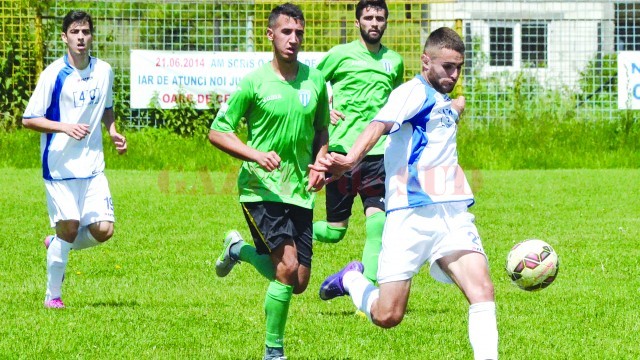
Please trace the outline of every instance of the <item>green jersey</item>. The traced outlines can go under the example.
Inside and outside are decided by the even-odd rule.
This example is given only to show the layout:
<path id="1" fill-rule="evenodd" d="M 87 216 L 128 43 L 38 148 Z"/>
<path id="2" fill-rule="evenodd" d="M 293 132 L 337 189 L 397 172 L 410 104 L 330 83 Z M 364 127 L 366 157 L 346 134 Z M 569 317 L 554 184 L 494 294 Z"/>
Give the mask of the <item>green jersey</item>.
<path id="1" fill-rule="evenodd" d="M 360 39 L 349 43 L 333 47 L 316 67 L 321 70 L 327 82 L 331 83 L 333 95 L 333 108 L 343 113 L 346 117 L 336 125 L 329 127 L 330 138 L 328 150 L 347 153 L 357 138 L 386 102 L 391 91 L 403 82 L 404 65 L 402 57 L 397 53 L 383 46 L 378 53 L 371 53 L 360 41 Z M 368 154 L 373 155 L 379 155 L 384 153 L 384 138 L 383 136 Z"/>
<path id="2" fill-rule="evenodd" d="M 266 201 L 286 203 L 312 209 L 316 193 L 307 191 L 308 181 L 308 165 L 314 162 L 313 143 L 316 132 L 327 128 L 329 121 L 329 112 L 327 88 L 321 72 L 301 63 L 295 80 L 289 82 L 281 79 L 277 76 L 269 62 L 249 74 L 241 80 L 237 89 L 230 97 L 226 111 L 220 110 L 210 128 L 222 132 L 234 132 L 242 118 L 246 119 L 248 130 L 247 145 L 263 152 L 275 151 L 281 159 L 280 168 L 270 172 L 264 169 L 255 162 L 244 161 L 239 172 L 238 185 L 240 202 L 253 202 Z"/>

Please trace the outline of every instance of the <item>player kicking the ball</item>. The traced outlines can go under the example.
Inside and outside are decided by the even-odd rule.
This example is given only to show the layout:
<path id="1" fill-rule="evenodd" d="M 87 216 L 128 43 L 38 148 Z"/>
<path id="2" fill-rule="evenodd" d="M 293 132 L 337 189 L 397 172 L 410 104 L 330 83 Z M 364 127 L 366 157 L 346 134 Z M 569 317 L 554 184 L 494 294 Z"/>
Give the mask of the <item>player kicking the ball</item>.
<path id="1" fill-rule="evenodd" d="M 389 133 L 385 150 L 386 192 L 387 217 L 384 230 L 377 277 L 379 289 L 372 285 L 363 275 L 363 265 L 359 262 L 352 262 L 336 274 L 330 276 L 321 284 L 320 297 L 325 300 L 349 294 L 357 308 L 366 314 L 373 323 L 384 328 L 394 327 L 402 321 L 406 310 L 412 279 L 424 264 L 429 264 L 431 275 L 438 281 L 456 284 L 470 303 L 468 333 L 476 360 L 498 359 L 498 337 L 493 285 L 489 275 L 488 263 L 474 221 L 474 216 L 466 210 L 475 201 L 464 174 L 458 164 L 456 145 L 457 120 L 464 107 L 464 99 L 460 97 L 452 101 L 446 94 L 452 91 L 459 77 L 464 60 L 464 44 L 456 32 L 448 28 L 440 28 L 431 33 L 426 42 L 422 56 L 422 70 L 420 75 L 400 86 L 392 92 L 387 103 L 359 137 L 347 155 L 331 153 L 319 161 L 323 166 L 311 166 L 318 171 L 327 171 L 334 174 L 332 180 L 357 164 L 383 134 Z"/>

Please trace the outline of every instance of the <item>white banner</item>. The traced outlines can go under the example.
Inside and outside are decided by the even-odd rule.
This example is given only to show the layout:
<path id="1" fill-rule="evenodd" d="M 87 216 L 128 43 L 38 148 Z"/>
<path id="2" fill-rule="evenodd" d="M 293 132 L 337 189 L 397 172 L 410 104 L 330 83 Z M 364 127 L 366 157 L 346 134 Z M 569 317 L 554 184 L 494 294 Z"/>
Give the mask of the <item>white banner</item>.
<path id="1" fill-rule="evenodd" d="M 206 109 L 211 101 L 225 102 L 237 86 L 239 81 L 248 73 L 271 60 L 273 56 L 273 52 L 182 52 L 141 50 L 131 50 L 130 57 L 131 65 L 130 91 L 131 95 L 130 108 L 149 108 L 152 101 L 156 97 L 159 107 L 166 109 L 175 107 L 177 102 L 188 100 L 194 103 L 197 109 Z M 326 53 L 320 52 L 299 52 L 298 60 L 314 68 Z"/>
<path id="2" fill-rule="evenodd" d="M 640 52 L 634 51 L 624 51 L 618 53 L 618 109 L 640 109 Z"/>

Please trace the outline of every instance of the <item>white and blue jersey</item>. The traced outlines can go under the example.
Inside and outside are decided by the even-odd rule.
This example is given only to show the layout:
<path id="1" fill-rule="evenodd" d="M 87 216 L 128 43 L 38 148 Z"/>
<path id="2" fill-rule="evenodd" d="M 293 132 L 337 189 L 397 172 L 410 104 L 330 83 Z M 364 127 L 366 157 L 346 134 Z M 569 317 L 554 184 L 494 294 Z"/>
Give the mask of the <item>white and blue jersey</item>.
<path id="1" fill-rule="evenodd" d="M 393 91 L 385 105 L 372 121 L 395 122 L 386 140 L 385 155 L 386 187 L 386 212 L 400 209 L 418 207 L 438 203 L 463 201 L 469 206 L 473 204 L 473 195 L 464 173 L 458 164 L 456 139 L 458 114 L 451 106 L 451 100 L 448 95 L 439 93 L 426 82 L 422 76 L 417 76 Z"/>
<path id="2" fill-rule="evenodd" d="M 45 117 L 49 120 L 74 124 L 83 123 L 88 124 L 90 133 L 80 141 L 74 139 L 63 133 L 43 133 L 41 137 L 41 148 L 43 176 L 46 180 L 84 179 L 93 177 L 103 172 L 105 166 L 101 130 L 101 122 L 105 109 L 110 109 L 113 105 L 112 87 L 114 76 L 111 66 L 107 63 L 94 57 L 90 58 L 89 66 L 82 70 L 71 67 L 66 55 L 48 66 L 42 73 L 27 106 L 23 118 Z"/>

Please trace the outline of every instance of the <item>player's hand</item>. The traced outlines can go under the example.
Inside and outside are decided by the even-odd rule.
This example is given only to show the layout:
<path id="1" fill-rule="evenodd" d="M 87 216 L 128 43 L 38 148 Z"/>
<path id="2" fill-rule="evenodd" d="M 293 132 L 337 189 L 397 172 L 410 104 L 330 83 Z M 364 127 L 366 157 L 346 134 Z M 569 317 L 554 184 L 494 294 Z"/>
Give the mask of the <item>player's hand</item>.
<path id="1" fill-rule="evenodd" d="M 332 182 L 338 179 L 347 171 L 351 169 L 354 165 L 354 161 L 348 156 L 336 153 L 328 153 L 323 157 L 318 159 L 315 164 L 309 166 L 309 168 L 316 171 L 329 173 L 332 175 L 324 180 L 328 183 Z"/>
<path id="2" fill-rule="evenodd" d="M 451 106 L 458 114 L 458 120 L 465 108 L 466 101 L 464 97 L 465 96 L 458 96 L 457 98 L 453 99 L 452 98 Z"/>
<path id="3" fill-rule="evenodd" d="M 310 191 L 315 192 L 320 191 L 325 184 L 325 176 L 324 172 L 318 171 L 311 169 L 310 168 L 309 177 L 309 184 L 307 187 L 307 191 Z"/>
<path id="4" fill-rule="evenodd" d="M 337 110 L 333 109 L 330 112 L 330 121 L 332 125 L 337 125 L 339 121 L 343 121 L 345 119 L 345 115 L 341 112 Z"/>
<path id="5" fill-rule="evenodd" d="M 277 153 L 273 151 L 267 152 L 260 152 L 255 160 L 261 167 L 270 172 L 280 167 L 281 159 Z"/>
<path id="6" fill-rule="evenodd" d="M 124 154 L 127 150 L 127 145 L 126 138 L 122 135 L 116 132 L 115 132 L 111 134 L 110 135 L 111 139 L 117 151 L 120 155 Z"/>
<path id="7" fill-rule="evenodd" d="M 85 137 L 90 133 L 88 124 L 84 124 L 80 123 L 82 124 L 66 124 L 67 126 L 63 129 L 64 133 L 73 138 L 76 140 L 81 140 Z"/>

